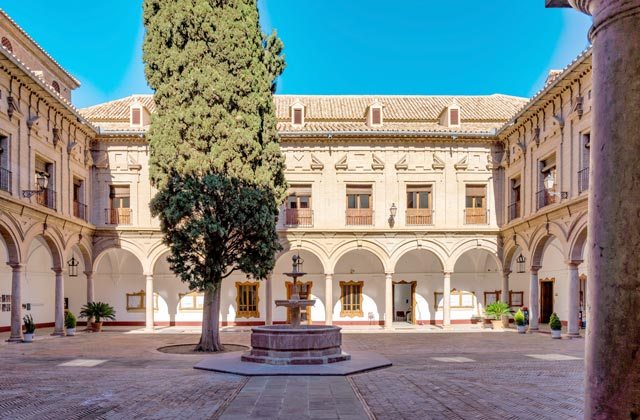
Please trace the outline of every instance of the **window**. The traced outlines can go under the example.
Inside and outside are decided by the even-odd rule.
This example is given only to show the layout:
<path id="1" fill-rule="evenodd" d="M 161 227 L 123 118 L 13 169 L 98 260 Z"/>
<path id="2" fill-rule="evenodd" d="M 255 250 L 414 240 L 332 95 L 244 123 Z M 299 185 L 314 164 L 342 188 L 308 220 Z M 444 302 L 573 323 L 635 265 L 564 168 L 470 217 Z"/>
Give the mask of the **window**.
<path id="1" fill-rule="evenodd" d="M 301 106 L 297 106 L 292 109 L 292 123 L 293 125 L 297 125 L 299 126 L 304 124 L 304 108 Z"/>
<path id="2" fill-rule="evenodd" d="M 459 117 L 459 109 L 455 108 L 452 108 L 449 110 L 450 114 L 450 125 L 452 126 L 456 126 L 460 124 Z"/>
<path id="3" fill-rule="evenodd" d="M 578 173 L 579 193 L 586 191 L 589 187 L 589 176 L 590 154 L 590 133 L 586 133 L 582 135 L 581 146 L 581 154 L 580 169 Z"/>
<path id="4" fill-rule="evenodd" d="M 501 298 L 501 291 L 497 291 L 485 292 L 484 293 L 484 303 L 485 307 L 500 300 Z"/>
<path id="5" fill-rule="evenodd" d="M 236 282 L 236 287 L 237 295 L 236 299 L 237 307 L 237 312 L 236 317 L 241 318 L 259 318 L 259 313 L 258 306 L 259 298 L 258 293 L 259 283 L 255 282 Z"/>
<path id="6" fill-rule="evenodd" d="M 204 305 L 204 293 L 200 292 L 193 292 L 185 294 L 179 294 L 179 311 L 195 311 L 202 310 Z"/>
<path id="7" fill-rule="evenodd" d="M 509 217 L 509 221 L 513 220 L 517 218 L 521 217 L 521 177 L 519 176 L 510 180 L 511 191 L 510 194 Z"/>
<path id="8" fill-rule="evenodd" d="M 487 224 L 486 199 L 486 185 L 466 185 L 465 204 L 465 224 Z"/>
<path id="9" fill-rule="evenodd" d="M 2 37 L 1 42 L 2 46 L 10 52 L 13 53 L 13 48 L 11 43 L 6 37 Z"/>
<path id="10" fill-rule="evenodd" d="M 510 291 L 509 294 L 509 305 L 512 307 L 522 307 L 523 305 L 524 292 L 523 291 L 517 292 Z"/>
<path id="11" fill-rule="evenodd" d="M 54 80 L 53 82 L 52 80 L 51 86 L 55 92 L 60 93 L 60 86 L 58 82 Z"/>
<path id="12" fill-rule="evenodd" d="M 372 109 L 372 124 L 377 125 L 381 124 L 381 109 L 376 107 Z"/>
<path id="13" fill-rule="evenodd" d="M 473 292 L 461 291 L 457 291 L 456 289 L 452 289 L 450 296 L 450 309 L 468 309 L 474 307 L 474 298 L 475 296 Z M 443 309 L 444 297 L 444 292 L 434 292 L 435 302 L 435 307 L 436 311 Z"/>
<path id="14" fill-rule="evenodd" d="M 372 205 L 371 201 L 372 193 L 372 187 L 365 185 L 349 185 L 346 190 L 347 206 L 347 216 L 346 225 L 371 225 L 373 221 Z"/>
<path id="15" fill-rule="evenodd" d="M 73 178 L 73 212 L 74 216 L 86 220 L 86 209 L 87 207 L 84 203 L 83 181 L 77 178 Z"/>
<path id="16" fill-rule="evenodd" d="M 537 194 L 537 207 L 538 209 L 556 202 L 556 196 L 551 193 L 556 193 L 557 182 L 556 157 L 555 153 L 539 163 L 540 169 L 540 178 L 539 180 L 540 188 Z M 551 180 L 554 187 L 547 189 L 546 187 L 544 181 Z"/>
<path id="17" fill-rule="evenodd" d="M 36 157 L 34 166 L 35 166 L 34 182 L 36 189 L 42 189 L 42 191 L 36 195 L 37 203 L 52 209 L 56 209 L 56 197 L 54 189 L 53 191 L 54 181 L 54 167 L 53 163 L 44 161 L 43 159 Z"/>
<path id="18" fill-rule="evenodd" d="M 107 211 L 107 224 L 131 224 L 130 194 L 130 189 L 128 185 L 111 185 L 109 197 L 110 199 L 110 207 Z"/>
<path id="19" fill-rule="evenodd" d="M 146 308 L 146 294 L 144 290 L 140 290 L 139 292 L 129 293 L 126 294 L 126 308 L 127 312 L 143 312 Z M 158 296 L 155 292 L 153 295 L 153 307 L 154 311 L 158 311 Z"/>
<path id="20" fill-rule="evenodd" d="M 0 189 L 11 193 L 11 172 L 9 169 L 9 137 L 5 136 L 0 136 Z"/>
<path id="21" fill-rule="evenodd" d="M 141 109 L 139 108 L 131 108 L 131 125 L 138 126 L 141 124 Z"/>
<path id="22" fill-rule="evenodd" d="M 406 190 L 407 198 L 407 204 L 406 223 L 409 225 L 427 225 L 432 224 L 432 211 L 431 207 L 432 187 L 429 185 L 408 185 Z"/>
<path id="23" fill-rule="evenodd" d="M 340 282 L 341 296 L 341 308 L 340 317 L 363 317 L 363 311 L 362 305 L 363 281 L 350 281 L 348 282 Z"/>
<path id="24" fill-rule="evenodd" d="M 289 189 L 289 194 L 287 198 L 285 213 L 285 224 L 288 226 L 313 226 L 311 204 L 311 185 L 292 185 Z"/>

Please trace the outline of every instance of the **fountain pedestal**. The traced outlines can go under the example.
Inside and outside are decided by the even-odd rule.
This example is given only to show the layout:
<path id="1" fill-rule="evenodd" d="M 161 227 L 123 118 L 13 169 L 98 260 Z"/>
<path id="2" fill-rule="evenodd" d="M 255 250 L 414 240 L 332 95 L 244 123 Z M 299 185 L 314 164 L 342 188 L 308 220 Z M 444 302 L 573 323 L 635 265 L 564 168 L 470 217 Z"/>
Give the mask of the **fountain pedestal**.
<path id="1" fill-rule="evenodd" d="M 293 272 L 284 274 L 293 279 L 293 291 L 291 299 L 275 301 L 276 306 L 289 308 L 291 312 L 291 324 L 287 325 L 263 326 L 252 328 L 251 343 L 252 350 L 241 356 L 241 361 L 277 365 L 309 365 L 324 364 L 350 360 L 351 356 L 341 351 L 341 328 L 334 326 L 326 326 L 300 325 L 300 314 L 301 308 L 315 305 L 315 300 L 300 299 L 296 280 L 305 274 L 300 269 L 302 262 L 299 256 L 293 256 Z"/>

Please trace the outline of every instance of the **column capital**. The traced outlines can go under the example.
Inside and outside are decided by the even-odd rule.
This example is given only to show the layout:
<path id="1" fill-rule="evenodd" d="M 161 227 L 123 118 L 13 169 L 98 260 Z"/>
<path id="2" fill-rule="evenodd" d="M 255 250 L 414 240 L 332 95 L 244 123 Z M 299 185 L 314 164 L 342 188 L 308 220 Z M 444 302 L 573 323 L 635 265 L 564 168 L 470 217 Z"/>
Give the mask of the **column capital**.
<path id="1" fill-rule="evenodd" d="M 324 273 L 326 279 L 327 276 L 328 277 L 333 277 L 334 273 L 330 272 L 332 273 Z"/>
<path id="2" fill-rule="evenodd" d="M 503 270 L 502 273 L 503 277 L 509 277 L 512 272 L 510 271 L 512 270 Z"/>
<path id="3" fill-rule="evenodd" d="M 577 269 L 579 265 L 584 261 L 582 260 L 570 260 L 566 262 L 570 269 Z"/>
<path id="4" fill-rule="evenodd" d="M 88 277 L 92 277 L 95 273 L 95 271 L 84 271 L 83 273 Z"/>
<path id="5" fill-rule="evenodd" d="M 13 272 L 21 272 L 24 267 L 24 265 L 20 263 L 16 262 L 7 262 L 7 265 L 11 267 Z"/>
<path id="6" fill-rule="evenodd" d="M 67 271 L 65 268 L 59 267 L 51 267 L 52 271 L 57 275 L 61 275 Z"/>
<path id="7" fill-rule="evenodd" d="M 392 272 L 387 272 L 386 274 L 385 272 L 385 277 L 388 278 L 392 277 L 394 273 Z"/>
<path id="8" fill-rule="evenodd" d="M 443 271 L 443 274 L 445 277 L 448 276 L 450 277 L 453 273 L 452 271 Z"/>
<path id="9" fill-rule="evenodd" d="M 539 266 L 531 266 L 530 269 L 531 274 L 535 274 L 537 275 L 539 270 L 543 267 Z"/>

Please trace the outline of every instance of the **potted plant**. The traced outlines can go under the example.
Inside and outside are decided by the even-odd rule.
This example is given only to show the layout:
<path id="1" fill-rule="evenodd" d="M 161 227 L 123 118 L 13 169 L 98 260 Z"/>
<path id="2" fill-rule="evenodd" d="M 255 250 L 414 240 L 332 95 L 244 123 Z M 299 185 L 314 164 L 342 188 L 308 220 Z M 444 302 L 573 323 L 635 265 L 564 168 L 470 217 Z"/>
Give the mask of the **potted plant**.
<path id="1" fill-rule="evenodd" d="M 509 305 L 505 303 L 500 301 L 496 301 L 485 308 L 485 315 L 493 320 L 491 322 L 494 330 L 503 330 L 505 322 L 504 323 L 505 318 L 508 326 L 508 317 L 511 313 Z"/>
<path id="2" fill-rule="evenodd" d="M 520 308 L 514 315 L 514 322 L 515 322 L 518 333 L 523 334 L 526 332 L 525 321 L 525 317 L 523 312 Z"/>
<path id="3" fill-rule="evenodd" d="M 92 324 L 93 330 L 95 332 L 100 332 L 102 328 L 102 319 L 111 320 L 115 320 L 115 311 L 113 307 L 106 303 L 100 302 L 90 302 L 83 306 L 80 313 L 80 317 L 85 318 L 93 318 L 94 320 Z"/>
<path id="4" fill-rule="evenodd" d="M 28 343 L 32 342 L 35 334 L 35 331 L 36 327 L 31 315 L 29 314 L 28 314 L 23 317 L 24 327 L 24 334 L 23 342 L 27 342 Z"/>
<path id="5" fill-rule="evenodd" d="M 66 335 L 69 336 L 73 336 L 75 335 L 77 320 L 75 316 L 71 311 L 67 310 L 66 312 L 65 310 L 65 317 L 64 321 L 66 329 Z"/>
<path id="6" fill-rule="evenodd" d="M 556 339 L 560 339 L 561 337 L 561 333 L 562 325 L 560 320 L 557 314 L 555 312 L 550 316 L 549 325 L 549 326 L 551 330 L 551 334 L 552 338 Z"/>

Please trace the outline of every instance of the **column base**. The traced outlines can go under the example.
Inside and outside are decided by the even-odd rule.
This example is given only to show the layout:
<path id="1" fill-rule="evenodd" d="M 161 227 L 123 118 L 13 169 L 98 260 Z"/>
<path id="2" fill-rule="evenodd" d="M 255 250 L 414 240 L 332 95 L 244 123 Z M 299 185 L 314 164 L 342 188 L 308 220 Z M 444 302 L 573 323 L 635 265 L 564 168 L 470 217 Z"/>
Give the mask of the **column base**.
<path id="1" fill-rule="evenodd" d="M 7 342 L 12 343 L 19 343 L 23 342 L 23 338 L 21 337 L 11 337 L 7 340 L 6 340 Z"/>
<path id="2" fill-rule="evenodd" d="M 451 324 L 445 325 L 443 323 L 442 328 L 444 330 L 452 330 L 452 326 Z"/>
<path id="3" fill-rule="evenodd" d="M 531 328 L 533 327 L 529 327 L 527 331 L 529 333 L 535 333 L 539 332 L 539 328 L 537 327 Z"/>
<path id="4" fill-rule="evenodd" d="M 152 328 L 146 327 L 144 328 L 144 332 L 148 332 L 150 333 L 155 332 L 155 328 L 151 327 Z"/>
<path id="5" fill-rule="evenodd" d="M 580 334 L 578 333 L 567 333 L 566 336 L 570 338 L 582 338 Z"/>
<path id="6" fill-rule="evenodd" d="M 64 336 L 66 335 L 64 331 L 55 331 L 50 335 L 53 336 Z"/>

